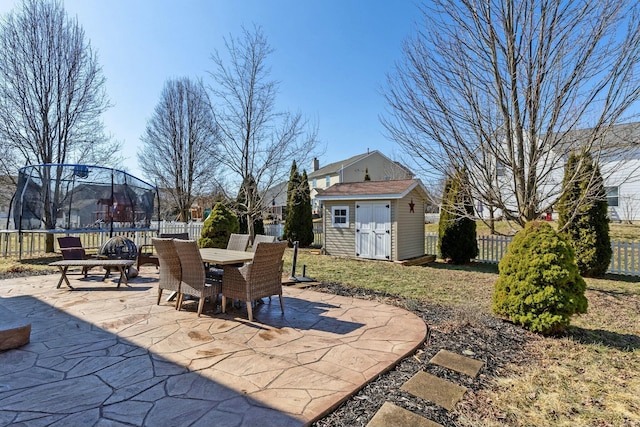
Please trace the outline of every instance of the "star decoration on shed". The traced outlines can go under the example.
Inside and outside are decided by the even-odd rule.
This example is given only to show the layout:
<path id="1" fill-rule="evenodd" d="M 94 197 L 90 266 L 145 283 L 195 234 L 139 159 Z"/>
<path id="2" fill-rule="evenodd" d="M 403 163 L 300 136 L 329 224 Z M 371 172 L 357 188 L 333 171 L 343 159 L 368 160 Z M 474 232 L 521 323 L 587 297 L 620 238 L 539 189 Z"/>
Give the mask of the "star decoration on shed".
<path id="1" fill-rule="evenodd" d="M 412 198 L 409 204 L 410 212 L 410 213 L 414 213 L 415 202 L 414 204 L 413 200 Z"/>

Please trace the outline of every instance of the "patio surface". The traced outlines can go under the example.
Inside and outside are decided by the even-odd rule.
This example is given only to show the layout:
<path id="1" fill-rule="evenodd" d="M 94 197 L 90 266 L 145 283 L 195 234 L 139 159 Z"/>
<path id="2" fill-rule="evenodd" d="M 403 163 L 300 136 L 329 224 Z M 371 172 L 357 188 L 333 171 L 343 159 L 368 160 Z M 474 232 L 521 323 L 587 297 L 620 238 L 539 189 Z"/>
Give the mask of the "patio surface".
<path id="1" fill-rule="evenodd" d="M 0 352 L 0 425 L 105 426 L 145 425 L 154 426 L 304 426 L 325 415 L 375 377 L 389 369 L 423 343 L 427 329 L 422 319 L 405 310 L 376 302 L 288 287 L 284 288 L 285 316 L 281 314 L 277 296 L 254 309 L 255 322 L 248 322 L 245 309 L 232 309 L 223 314 L 215 311 L 213 305 L 205 305 L 205 312 L 199 319 L 194 311 L 177 311 L 165 299 L 157 306 L 157 269 L 143 266 L 140 276 L 116 289 L 116 275 L 102 283 L 100 271 L 94 269 L 86 280 L 79 273 L 68 276 L 75 290 L 55 289 L 60 274 L 5 280 L 0 280 L 0 324 L 8 319 L 32 323 L 31 343 L 17 349 Z"/>

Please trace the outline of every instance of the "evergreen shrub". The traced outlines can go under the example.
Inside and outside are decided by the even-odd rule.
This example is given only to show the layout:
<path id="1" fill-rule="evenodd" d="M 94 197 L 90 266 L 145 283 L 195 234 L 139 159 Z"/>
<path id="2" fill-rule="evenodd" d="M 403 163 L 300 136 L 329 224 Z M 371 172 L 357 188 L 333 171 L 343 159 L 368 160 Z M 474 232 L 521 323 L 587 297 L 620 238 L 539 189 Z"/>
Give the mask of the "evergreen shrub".
<path id="1" fill-rule="evenodd" d="M 239 222 L 237 216 L 226 206 L 222 203 L 217 203 L 214 207 L 209 215 L 204 222 L 200 237 L 197 244 L 201 248 L 226 248 L 228 242 L 231 234 L 239 232 Z"/>
<path id="2" fill-rule="evenodd" d="M 300 247 L 306 247 L 312 244 L 314 240 L 313 229 L 313 220 L 311 204 L 310 189 L 308 184 L 306 170 L 301 176 L 294 160 L 291 169 L 287 192 L 287 213 L 284 226 L 283 234 L 283 238 L 287 240 L 291 248 L 293 246 L 293 242 L 298 241 Z"/>
<path id="3" fill-rule="evenodd" d="M 558 203 L 558 210 L 559 214 L 558 227 L 569 240 L 575 251 L 576 262 L 581 275 L 587 277 L 595 277 L 604 275 L 608 268 L 612 255 L 609 227 L 608 208 L 603 179 L 598 166 L 594 164 L 591 157 L 587 152 L 579 156 L 571 154 L 566 165 L 563 183 L 563 194 Z"/>
<path id="4" fill-rule="evenodd" d="M 467 181 L 465 173 L 459 172 L 445 182 L 439 225 L 439 247 L 442 258 L 455 264 L 465 264 L 478 255 L 476 224 L 473 218 L 474 210 L 471 198 L 465 190 Z"/>
<path id="5" fill-rule="evenodd" d="M 525 228 L 516 234 L 509 246 L 506 254 L 499 263 L 499 278 L 495 284 L 493 298 L 493 311 L 534 332 L 545 334 L 553 334 L 563 331 L 569 324 L 573 314 L 586 313 L 588 304 L 585 296 L 586 284 L 584 280 L 579 274 L 571 244 L 547 223 L 538 221 L 526 223 Z"/>

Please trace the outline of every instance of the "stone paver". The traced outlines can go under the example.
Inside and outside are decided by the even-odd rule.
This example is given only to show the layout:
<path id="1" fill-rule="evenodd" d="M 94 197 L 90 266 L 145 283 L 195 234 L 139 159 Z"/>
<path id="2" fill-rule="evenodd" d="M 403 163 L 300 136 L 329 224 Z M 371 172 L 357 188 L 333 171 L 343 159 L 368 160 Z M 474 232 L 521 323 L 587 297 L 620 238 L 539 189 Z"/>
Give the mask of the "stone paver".
<path id="1" fill-rule="evenodd" d="M 482 361 L 480 361 L 442 349 L 429 361 L 432 363 L 475 378 L 484 364 Z"/>
<path id="2" fill-rule="evenodd" d="M 285 316 L 281 315 L 278 299 L 255 306 L 255 322 L 248 322 L 245 309 L 232 309 L 224 315 L 206 303 L 204 315 L 197 318 L 193 300 L 188 311 L 176 311 L 172 304 L 164 301 L 157 305 L 157 269 L 143 266 L 140 276 L 119 288 L 103 283 L 98 276 L 70 275 L 75 290 L 55 289 L 59 274 L 0 281 L 0 321 L 10 318 L 32 323 L 30 342 L 22 347 L 0 353 L 0 424 L 57 425 L 226 425 L 230 426 L 255 425 L 303 426 L 321 417 L 358 389 L 420 346 L 426 337 L 426 326 L 422 320 L 406 310 L 379 303 L 317 292 L 310 289 L 284 288 Z"/>
<path id="3" fill-rule="evenodd" d="M 442 427 L 442 425 L 389 402 L 385 402 L 370 421 L 366 427 Z"/>
<path id="4" fill-rule="evenodd" d="M 466 388 L 423 371 L 419 371 L 400 388 L 416 396 L 425 400 L 430 401 L 448 410 L 452 410 L 457 402 L 461 399 L 466 391 Z"/>

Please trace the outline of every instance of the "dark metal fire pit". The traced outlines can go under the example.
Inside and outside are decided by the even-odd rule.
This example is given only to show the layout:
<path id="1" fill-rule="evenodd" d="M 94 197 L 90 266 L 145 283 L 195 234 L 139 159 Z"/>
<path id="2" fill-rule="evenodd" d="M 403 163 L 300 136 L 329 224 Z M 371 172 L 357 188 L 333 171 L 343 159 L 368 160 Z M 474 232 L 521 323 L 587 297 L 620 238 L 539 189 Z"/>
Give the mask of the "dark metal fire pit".
<path id="1" fill-rule="evenodd" d="M 109 239 L 102 245 L 99 251 L 99 255 L 112 259 L 125 259 L 136 260 L 138 251 L 136 244 L 131 240 L 123 236 L 117 236 Z"/>

